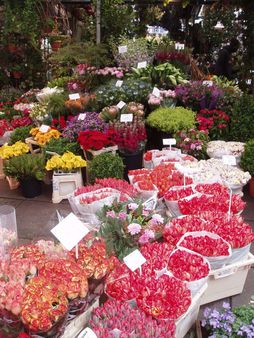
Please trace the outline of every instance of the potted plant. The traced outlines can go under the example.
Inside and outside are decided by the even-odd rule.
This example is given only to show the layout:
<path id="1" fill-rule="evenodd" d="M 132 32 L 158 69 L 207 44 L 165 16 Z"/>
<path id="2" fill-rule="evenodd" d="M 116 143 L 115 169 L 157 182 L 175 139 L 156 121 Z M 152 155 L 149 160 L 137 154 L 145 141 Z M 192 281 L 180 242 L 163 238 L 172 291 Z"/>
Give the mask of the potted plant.
<path id="1" fill-rule="evenodd" d="M 152 112 L 148 117 L 146 121 L 148 126 L 152 127 L 155 135 L 152 135 L 155 139 L 157 131 L 157 138 L 158 148 L 161 149 L 163 145 L 163 138 L 169 138 L 173 136 L 173 134 L 180 130 L 186 130 L 191 129 L 195 127 L 195 118 L 196 114 L 192 110 L 186 109 L 182 107 L 174 107 L 176 108 L 168 107 L 160 107 Z"/>
<path id="2" fill-rule="evenodd" d="M 41 154 L 24 154 L 19 156 L 13 157 L 5 161 L 4 166 L 4 172 L 6 176 L 15 177 L 20 183 L 22 193 L 24 197 L 28 198 L 32 198 L 41 194 L 41 182 L 45 175 L 45 157 Z"/>
<path id="3" fill-rule="evenodd" d="M 122 179 L 123 177 L 124 170 L 124 166 L 122 158 L 117 155 L 113 155 L 112 153 L 103 153 L 99 155 L 95 157 L 94 157 L 92 161 L 88 163 L 88 170 L 89 182 L 93 184 L 97 178 L 118 178 Z"/>
<path id="4" fill-rule="evenodd" d="M 252 178 L 251 179 L 249 182 L 249 193 L 253 198 L 254 196 L 254 139 L 252 139 L 247 142 L 245 146 L 244 151 L 241 157 L 240 165 L 242 169 L 249 172 Z"/>
<path id="5" fill-rule="evenodd" d="M 45 25 L 43 29 L 43 33 L 46 35 L 52 32 L 52 31 L 54 27 L 55 23 L 53 19 L 54 18 L 49 17 L 47 19 L 46 17 L 45 24 Z"/>

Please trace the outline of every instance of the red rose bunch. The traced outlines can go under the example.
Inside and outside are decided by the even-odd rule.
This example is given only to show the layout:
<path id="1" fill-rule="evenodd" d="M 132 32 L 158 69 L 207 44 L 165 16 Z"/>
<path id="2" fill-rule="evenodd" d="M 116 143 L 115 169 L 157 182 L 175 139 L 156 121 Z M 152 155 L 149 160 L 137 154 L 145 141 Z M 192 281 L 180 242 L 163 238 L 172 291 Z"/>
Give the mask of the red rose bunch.
<path id="1" fill-rule="evenodd" d="M 44 278 L 50 282 L 58 286 L 58 289 L 70 300 L 77 298 L 83 298 L 87 295 L 88 289 L 88 284 L 86 272 L 83 268 L 72 260 L 60 259 L 55 259 L 46 261 L 43 267 L 39 271 L 39 276 Z"/>
<path id="2" fill-rule="evenodd" d="M 22 127 L 27 126 L 32 124 L 34 122 L 27 116 L 25 117 L 19 117 L 11 120 L 11 124 L 14 129 L 18 127 Z"/>
<path id="3" fill-rule="evenodd" d="M 210 236 L 206 235 L 202 235 L 198 236 L 188 235 L 181 241 L 180 246 L 183 247 L 207 257 L 229 256 L 230 252 L 230 246 L 221 238 L 213 238 Z"/>
<path id="4" fill-rule="evenodd" d="M 202 184 L 198 184 L 195 186 L 195 190 L 200 193 L 210 195 L 215 195 L 228 194 L 228 188 L 219 183 L 206 184 L 200 183 Z"/>
<path id="5" fill-rule="evenodd" d="M 180 239 L 186 232 L 201 231 L 206 229 L 206 222 L 203 220 L 201 218 L 189 215 L 181 218 L 176 218 L 171 221 L 165 226 L 163 234 L 164 239 L 169 243 L 173 245 L 176 245 Z"/>
<path id="6" fill-rule="evenodd" d="M 172 272 L 175 277 L 183 281 L 195 281 L 208 276 L 210 270 L 209 265 L 204 258 L 200 255 L 180 249 L 177 249 L 170 257 L 168 265 L 168 269 Z"/>
<path id="7" fill-rule="evenodd" d="M 40 277 L 34 277 L 34 278 L 29 280 L 29 281 L 25 287 L 23 298 L 23 302 L 21 316 L 23 323 L 33 332 L 46 332 L 52 328 L 52 326 L 66 314 L 68 309 L 68 300 L 60 290 L 57 284 L 51 284 L 47 279 Z"/>
<path id="8" fill-rule="evenodd" d="M 143 169 L 139 169 L 129 170 L 128 174 L 129 176 L 136 175 L 134 176 L 139 175 L 147 175 L 151 173 L 152 171 L 151 169 L 141 168 Z"/>
<path id="9" fill-rule="evenodd" d="M 88 278 L 93 278 L 98 280 L 103 278 L 109 270 L 111 263 L 107 255 L 106 250 L 105 242 L 101 239 L 100 240 L 90 239 L 87 235 L 83 241 L 79 243 L 78 252 L 78 259 L 76 259 L 76 253 L 74 248 L 70 253 L 71 258 L 73 259 L 80 265 L 85 269 L 86 274 Z M 87 238 L 87 243 L 85 240 Z"/>
<path id="10" fill-rule="evenodd" d="M 99 150 L 105 147 L 107 147 L 112 146 L 116 144 L 114 140 L 115 136 L 115 132 L 113 130 L 109 130 L 105 133 L 95 130 L 90 130 L 86 131 L 82 131 L 79 133 L 78 140 L 81 146 L 84 150 Z"/>
<path id="11" fill-rule="evenodd" d="M 120 337 L 126 337 L 135 336 L 145 338 L 174 338 L 175 326 L 174 321 L 159 322 L 151 317 L 140 311 L 136 308 L 132 308 L 129 304 L 120 302 L 115 300 L 109 300 L 100 307 L 93 310 L 91 319 L 88 324 L 90 328 L 94 331 L 98 338 L 114 337 L 112 330 L 117 329 L 121 331 Z"/>
<path id="12" fill-rule="evenodd" d="M 41 252 L 39 248 L 35 245 L 31 244 L 29 245 L 22 245 L 17 247 L 12 250 L 11 254 L 11 258 L 10 258 L 12 263 L 18 263 L 23 264 L 23 262 L 27 261 L 34 264 L 37 267 L 44 263 L 45 258 L 45 254 Z"/>
<path id="13" fill-rule="evenodd" d="M 228 193 L 224 194 L 212 196 L 203 195 L 199 197 L 194 197 L 190 200 L 184 199 L 178 202 L 179 209 L 182 214 L 196 214 L 200 212 L 211 211 L 215 211 L 224 213 L 228 212 L 229 208 L 229 198 L 230 198 Z M 232 199 L 231 212 L 235 214 L 241 212 L 244 208 L 246 203 L 242 201 L 239 195 L 232 195 Z"/>
<path id="14" fill-rule="evenodd" d="M 178 318 L 187 311 L 191 303 L 191 295 L 190 291 L 184 283 L 177 279 L 173 277 L 169 277 L 168 275 L 163 275 L 157 279 L 154 277 L 147 276 L 143 274 L 140 279 L 140 283 L 142 286 L 141 292 L 137 294 L 136 298 L 137 302 L 139 308 L 147 314 L 159 319 L 168 319 L 166 318 L 174 319 Z"/>
<path id="15" fill-rule="evenodd" d="M 165 199 L 169 201 L 176 201 L 180 199 L 184 198 L 193 194 L 194 194 L 192 187 L 184 187 L 180 189 L 170 189 L 164 196 Z"/>

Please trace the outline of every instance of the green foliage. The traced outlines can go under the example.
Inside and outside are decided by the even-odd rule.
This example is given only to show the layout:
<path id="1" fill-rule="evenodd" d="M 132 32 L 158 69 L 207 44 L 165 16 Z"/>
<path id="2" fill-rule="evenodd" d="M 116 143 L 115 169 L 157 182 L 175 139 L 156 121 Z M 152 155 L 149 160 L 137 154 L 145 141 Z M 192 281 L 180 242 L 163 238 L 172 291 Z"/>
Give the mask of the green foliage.
<path id="1" fill-rule="evenodd" d="M 28 125 L 30 126 L 19 127 L 15 129 L 12 133 L 10 137 L 10 142 L 9 142 L 11 145 L 19 141 L 25 142 L 25 139 L 31 136 L 30 133 L 31 128 L 32 130 L 32 126 Z"/>
<path id="2" fill-rule="evenodd" d="M 183 129 L 187 130 L 195 127 L 195 113 L 191 110 L 186 109 L 182 107 L 169 108 L 165 107 L 160 107 L 152 112 L 148 117 L 146 121 L 148 125 L 157 129 L 164 132 L 170 133 L 174 133 L 178 131 Z"/>
<path id="3" fill-rule="evenodd" d="M 244 152 L 242 155 L 240 165 L 243 170 L 248 171 L 252 175 L 250 176 L 254 177 L 254 139 L 252 139 L 248 141 L 245 146 Z"/>
<path id="4" fill-rule="evenodd" d="M 244 94 L 237 102 L 235 106 L 231 115 L 230 132 L 230 140 L 235 141 L 246 142 L 251 139 L 254 139 L 254 130 L 251 126 L 253 125 L 254 115 L 254 99 L 253 95 Z"/>
<path id="5" fill-rule="evenodd" d="M 111 153 L 103 153 L 99 155 L 94 157 L 94 158 L 88 165 L 89 180 L 92 184 L 94 183 L 96 178 L 111 178 L 109 177 L 122 179 L 123 178 L 124 168 L 123 162 L 119 155 L 114 155 Z"/>
<path id="6" fill-rule="evenodd" d="M 69 142 L 71 141 L 67 138 L 63 138 L 61 137 L 57 139 L 52 138 L 45 146 L 45 151 L 52 152 L 54 152 L 60 155 L 62 155 L 66 152 L 71 152 L 76 155 L 79 155 L 81 150 L 80 145 L 76 142 Z"/>
<path id="7" fill-rule="evenodd" d="M 20 181 L 30 178 L 34 178 L 38 180 L 43 180 L 45 173 L 45 157 L 41 154 L 24 154 L 24 155 L 13 157 L 8 160 L 4 161 L 4 167 L 3 169 L 6 176 L 16 177 L 15 178 Z"/>
<path id="8" fill-rule="evenodd" d="M 67 99 L 67 95 L 64 93 L 56 93 L 52 95 L 50 95 L 47 105 L 47 112 L 52 115 L 51 116 L 55 118 L 59 118 L 59 116 L 64 115 L 67 111 L 67 110 L 65 106 L 65 102 Z"/>
<path id="9" fill-rule="evenodd" d="M 67 87 L 67 83 L 73 78 L 70 76 L 63 76 L 53 79 L 47 83 L 47 86 L 51 88 L 57 87 L 59 88 L 63 88 Z"/>
<path id="10" fill-rule="evenodd" d="M 150 82 L 154 86 L 167 89 L 177 86 L 179 84 L 184 84 L 188 82 L 182 72 L 171 64 L 169 63 L 164 63 L 156 66 L 149 66 L 145 68 L 134 68 L 130 76 L 137 78 L 141 80 Z"/>
<path id="11" fill-rule="evenodd" d="M 116 105 L 120 101 L 129 102 L 133 101 L 142 103 L 142 104 L 146 103 L 148 95 L 153 89 L 152 85 L 148 83 L 138 79 L 133 79 L 129 78 L 129 79 L 124 80 L 122 87 L 115 87 L 116 81 L 110 81 L 108 84 L 98 87 L 95 92 L 99 111 L 106 106 Z"/>

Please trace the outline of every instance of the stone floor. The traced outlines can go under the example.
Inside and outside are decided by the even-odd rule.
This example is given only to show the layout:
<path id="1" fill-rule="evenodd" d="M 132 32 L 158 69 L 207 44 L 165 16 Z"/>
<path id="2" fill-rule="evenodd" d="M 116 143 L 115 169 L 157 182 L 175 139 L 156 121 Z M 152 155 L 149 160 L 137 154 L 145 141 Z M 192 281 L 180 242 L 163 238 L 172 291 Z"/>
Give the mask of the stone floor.
<path id="1" fill-rule="evenodd" d="M 6 204 L 14 206 L 16 210 L 18 230 L 18 235 L 21 242 L 27 242 L 31 240 L 52 238 L 50 231 L 57 223 L 56 209 L 63 215 L 67 215 L 71 210 L 68 201 L 63 201 L 58 204 L 53 204 L 51 201 L 51 186 L 47 185 L 43 185 L 43 191 L 42 195 L 32 199 L 27 199 L 21 196 L 19 189 L 15 190 L 10 190 L 6 180 L 0 180 L 0 205 Z M 209 306 L 215 307 L 220 307 L 224 300 L 230 301 L 233 306 L 236 306 L 249 303 L 251 295 L 254 295 L 254 266 L 249 271 L 245 286 L 242 294 L 209 304 Z M 247 187 L 245 187 L 244 194 L 244 199 L 247 203 L 247 206 L 243 213 L 244 219 L 254 227 L 254 198 L 249 197 Z M 252 253 L 254 253 L 254 244 L 252 247 Z"/>

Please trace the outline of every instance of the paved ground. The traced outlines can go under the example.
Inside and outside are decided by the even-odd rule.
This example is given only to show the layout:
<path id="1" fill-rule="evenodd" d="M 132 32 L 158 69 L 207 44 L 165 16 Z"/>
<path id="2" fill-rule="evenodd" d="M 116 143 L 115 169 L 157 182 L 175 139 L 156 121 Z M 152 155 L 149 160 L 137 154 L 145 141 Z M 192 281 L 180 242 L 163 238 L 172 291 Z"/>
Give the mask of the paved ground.
<path id="1" fill-rule="evenodd" d="M 26 242 L 31 240 L 52 238 L 51 237 L 50 229 L 54 227 L 57 223 L 56 210 L 59 210 L 63 215 L 67 215 L 71 210 L 68 201 L 63 201 L 58 204 L 53 204 L 51 201 L 51 186 L 44 185 L 42 195 L 33 199 L 27 199 L 22 197 L 19 190 L 10 190 L 6 180 L 0 180 L 0 205 L 7 204 L 14 206 L 16 208 L 18 231 L 18 235 L 21 242 Z M 243 304 L 248 304 L 251 296 L 254 295 L 254 266 L 249 271 L 243 293 L 225 300 L 230 301 L 234 307 Z M 244 218 L 248 222 L 254 227 L 254 198 L 249 197 L 247 188 L 246 186 L 244 198 L 247 203 L 247 206 L 243 214 Z M 222 301 L 217 301 L 208 305 L 213 306 L 220 307 Z M 254 254 L 254 244 L 252 247 L 252 251 Z"/>

